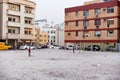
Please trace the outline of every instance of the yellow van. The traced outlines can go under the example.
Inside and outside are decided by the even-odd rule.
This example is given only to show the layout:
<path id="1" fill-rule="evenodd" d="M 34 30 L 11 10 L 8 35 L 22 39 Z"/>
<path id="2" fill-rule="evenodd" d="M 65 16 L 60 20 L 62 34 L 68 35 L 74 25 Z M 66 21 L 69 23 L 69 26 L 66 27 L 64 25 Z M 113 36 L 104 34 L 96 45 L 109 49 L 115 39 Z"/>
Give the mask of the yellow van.
<path id="1" fill-rule="evenodd" d="M 11 48 L 11 46 L 9 45 L 5 45 L 5 43 L 4 42 L 0 42 L 0 50 L 7 50 Z"/>

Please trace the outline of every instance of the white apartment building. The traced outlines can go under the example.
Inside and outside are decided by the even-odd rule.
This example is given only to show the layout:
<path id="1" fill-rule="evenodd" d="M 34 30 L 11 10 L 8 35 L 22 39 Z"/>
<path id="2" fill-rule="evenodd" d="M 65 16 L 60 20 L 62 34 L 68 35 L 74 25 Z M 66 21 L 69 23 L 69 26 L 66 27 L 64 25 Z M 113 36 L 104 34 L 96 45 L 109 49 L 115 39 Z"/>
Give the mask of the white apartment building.
<path id="1" fill-rule="evenodd" d="M 51 44 L 55 44 L 56 42 L 56 29 L 52 27 L 45 27 L 41 28 L 44 29 L 41 31 L 48 32 L 48 43 Z"/>
<path id="2" fill-rule="evenodd" d="M 27 0 L 0 0 L 0 31 L 1 29 L 0 36 L 0 41 L 4 41 L 8 44 L 9 44 L 14 48 L 18 47 L 21 43 L 21 45 L 27 43 L 32 43 L 32 41 L 35 37 L 34 33 L 35 29 L 34 27 L 35 17 L 35 8 L 36 4 L 34 2 Z"/>
<path id="3" fill-rule="evenodd" d="M 60 27 L 56 28 L 56 40 L 55 44 L 58 45 L 64 46 L 64 29 Z"/>

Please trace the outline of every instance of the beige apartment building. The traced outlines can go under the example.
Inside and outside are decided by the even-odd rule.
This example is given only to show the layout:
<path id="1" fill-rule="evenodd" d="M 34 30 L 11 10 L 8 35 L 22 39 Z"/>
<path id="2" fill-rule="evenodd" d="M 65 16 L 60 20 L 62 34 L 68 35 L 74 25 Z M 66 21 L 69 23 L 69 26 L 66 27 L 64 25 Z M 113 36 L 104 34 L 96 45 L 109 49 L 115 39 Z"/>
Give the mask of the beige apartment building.
<path id="1" fill-rule="evenodd" d="M 120 2 L 117 0 L 92 0 L 94 1 L 85 2 L 84 5 L 80 6 L 79 6 L 68 8 L 65 9 L 65 44 L 71 44 L 76 45 L 74 46 L 80 45 L 80 48 L 83 49 L 87 46 L 89 45 L 93 45 L 95 44 L 100 45 L 101 49 L 101 50 L 105 50 L 106 47 L 111 45 L 116 47 L 116 51 L 118 48 L 118 47 L 120 40 L 120 34 L 119 36 L 120 30 Z"/>
<path id="2" fill-rule="evenodd" d="M 45 45 L 48 43 L 48 32 L 41 31 L 40 34 L 40 45 L 44 46 Z"/>
<path id="3" fill-rule="evenodd" d="M 34 27 L 35 11 L 35 5 L 37 5 L 33 2 L 28 0 L 0 0 L 0 32 L 1 30 L 0 35 L 0 41 L 3 41 L 7 43 L 5 44 L 9 44 L 14 48 L 15 48 L 19 45 L 21 44 L 22 45 L 28 43 L 32 43 L 32 42 L 35 37 L 34 33 L 35 29 Z"/>

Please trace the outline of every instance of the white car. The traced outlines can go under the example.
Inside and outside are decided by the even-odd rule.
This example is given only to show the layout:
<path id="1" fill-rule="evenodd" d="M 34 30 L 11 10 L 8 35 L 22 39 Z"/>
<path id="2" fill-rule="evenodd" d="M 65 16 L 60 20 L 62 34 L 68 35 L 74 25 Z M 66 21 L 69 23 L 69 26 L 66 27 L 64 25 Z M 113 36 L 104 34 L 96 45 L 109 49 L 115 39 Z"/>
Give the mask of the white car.
<path id="1" fill-rule="evenodd" d="M 68 50 L 73 50 L 74 46 L 73 48 L 73 45 L 69 45 L 65 48 Z"/>
<path id="2" fill-rule="evenodd" d="M 59 49 L 61 47 L 58 45 L 52 45 L 48 48 L 53 49 Z"/>
<path id="3" fill-rule="evenodd" d="M 22 50 L 29 49 L 30 46 L 30 49 L 36 49 L 36 47 L 31 45 L 23 45 L 25 46 L 20 46 L 21 51 Z"/>

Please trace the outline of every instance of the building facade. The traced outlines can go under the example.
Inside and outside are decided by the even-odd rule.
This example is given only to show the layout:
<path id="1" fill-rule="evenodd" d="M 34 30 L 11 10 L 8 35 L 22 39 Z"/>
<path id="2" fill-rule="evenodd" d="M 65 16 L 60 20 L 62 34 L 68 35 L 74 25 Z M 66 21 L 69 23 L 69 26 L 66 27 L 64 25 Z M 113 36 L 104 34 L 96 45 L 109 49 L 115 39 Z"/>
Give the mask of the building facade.
<path id="1" fill-rule="evenodd" d="M 48 32 L 41 31 L 40 34 L 40 40 L 39 44 L 43 46 L 47 44 L 48 42 Z"/>
<path id="2" fill-rule="evenodd" d="M 92 0 L 94 1 L 87 2 L 82 6 L 80 6 L 68 8 L 65 9 L 65 44 L 72 44 L 76 46 L 79 45 L 80 45 L 81 50 L 82 48 L 83 50 L 86 46 L 95 44 L 100 45 L 101 49 L 101 50 L 105 50 L 106 47 L 111 45 L 116 47 L 117 50 L 118 48 L 118 47 L 120 39 L 120 34 L 119 36 L 120 30 L 120 2 L 117 0 Z"/>
<path id="3" fill-rule="evenodd" d="M 28 0 L 0 0 L 0 31 L 1 29 L 0 36 L 0 41 L 3 41 L 7 43 L 5 44 L 9 44 L 14 48 L 19 47 L 17 46 L 22 45 L 28 43 L 32 43 L 32 41 L 35 37 L 34 33 L 35 29 L 34 27 L 35 11 L 35 5 L 37 5 L 33 2 Z"/>

